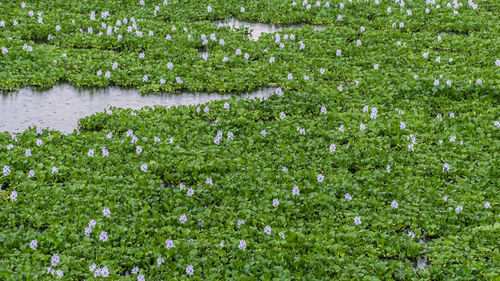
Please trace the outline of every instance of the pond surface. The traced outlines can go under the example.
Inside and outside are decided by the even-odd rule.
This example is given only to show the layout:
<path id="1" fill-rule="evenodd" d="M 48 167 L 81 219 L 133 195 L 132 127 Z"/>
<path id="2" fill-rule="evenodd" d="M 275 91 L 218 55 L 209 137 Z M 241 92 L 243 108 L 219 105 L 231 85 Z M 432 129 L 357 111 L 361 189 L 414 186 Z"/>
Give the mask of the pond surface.
<path id="1" fill-rule="evenodd" d="M 85 90 L 68 85 L 58 85 L 49 90 L 44 91 L 28 88 L 22 89 L 15 93 L 0 95 L 0 131 L 20 132 L 32 126 L 37 126 L 41 128 L 48 128 L 65 132 L 72 132 L 77 126 L 77 121 L 81 118 L 98 112 L 102 112 L 110 106 L 124 108 L 140 109 L 145 106 L 152 106 L 157 105 L 171 107 L 170 106 L 203 104 L 213 100 L 231 99 L 232 94 L 187 93 L 167 95 L 141 95 L 138 90 L 127 90 L 116 88 Z M 237 98 L 266 98 L 275 92 L 275 88 L 263 88 L 250 93 L 237 94 Z"/>
<path id="2" fill-rule="evenodd" d="M 279 32 L 283 30 L 296 30 L 301 29 L 307 25 L 302 24 L 296 25 L 287 25 L 289 26 L 260 23 L 253 23 L 242 21 L 236 18 L 231 18 L 224 21 L 220 21 L 215 23 L 220 27 L 225 26 L 230 26 L 231 28 L 248 27 L 250 30 L 249 39 L 254 40 L 258 40 L 262 33 L 270 33 Z M 313 25 L 314 30 L 324 30 L 324 26 Z"/>

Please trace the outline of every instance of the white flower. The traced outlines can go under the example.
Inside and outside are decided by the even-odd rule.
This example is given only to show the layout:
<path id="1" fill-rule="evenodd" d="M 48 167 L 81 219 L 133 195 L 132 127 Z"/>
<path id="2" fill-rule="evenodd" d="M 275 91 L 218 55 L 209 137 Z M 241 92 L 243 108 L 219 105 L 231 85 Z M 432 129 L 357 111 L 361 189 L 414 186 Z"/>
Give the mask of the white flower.
<path id="1" fill-rule="evenodd" d="M 386 169 L 388 173 L 391 171 L 391 166 L 389 165 L 387 165 Z"/>
<path id="2" fill-rule="evenodd" d="M 211 10 L 213 10 L 211 6 L 207 6 L 207 10 L 209 13 L 213 11 Z"/>
<path id="3" fill-rule="evenodd" d="M 449 198 L 445 195 L 444 197 L 443 195 L 443 201 L 445 201 L 445 203 L 448 199 Z"/>
<path id="4" fill-rule="evenodd" d="M 342 125 L 340 125 L 338 129 L 339 131 L 344 132 L 344 126 Z"/>

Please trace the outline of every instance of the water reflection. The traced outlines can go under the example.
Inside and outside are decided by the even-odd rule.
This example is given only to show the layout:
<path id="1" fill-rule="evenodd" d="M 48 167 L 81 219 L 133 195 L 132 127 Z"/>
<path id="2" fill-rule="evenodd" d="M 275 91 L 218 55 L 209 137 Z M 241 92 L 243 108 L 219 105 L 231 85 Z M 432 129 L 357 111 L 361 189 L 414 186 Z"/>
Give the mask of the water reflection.
<path id="1" fill-rule="evenodd" d="M 300 24 L 301 25 L 278 26 L 273 24 L 257 23 L 253 23 L 242 21 L 236 18 L 231 18 L 224 21 L 217 21 L 218 27 L 228 26 L 234 28 L 246 27 L 250 29 L 249 39 L 254 40 L 258 40 L 262 33 L 270 33 L 279 32 L 283 30 L 294 30 L 301 29 L 306 25 Z M 324 30 L 324 27 L 322 26 L 313 25 L 314 30 Z"/>
<path id="2" fill-rule="evenodd" d="M 68 132 L 76 128 L 78 119 L 104 110 L 110 106 L 124 108 L 140 109 L 145 106 L 152 106 L 157 105 L 170 107 L 180 105 L 190 105 L 201 104 L 211 101 L 231 98 L 231 94 L 187 93 L 172 95 L 142 95 L 136 90 L 127 90 L 115 88 L 84 90 L 76 88 L 70 85 L 58 85 L 47 91 L 39 91 L 28 88 L 22 89 L 15 93 L 0 96 L 0 131 L 19 132 L 33 126 Z M 265 98 L 274 93 L 275 88 L 264 88 L 250 93 L 238 94 L 237 98 Z"/>

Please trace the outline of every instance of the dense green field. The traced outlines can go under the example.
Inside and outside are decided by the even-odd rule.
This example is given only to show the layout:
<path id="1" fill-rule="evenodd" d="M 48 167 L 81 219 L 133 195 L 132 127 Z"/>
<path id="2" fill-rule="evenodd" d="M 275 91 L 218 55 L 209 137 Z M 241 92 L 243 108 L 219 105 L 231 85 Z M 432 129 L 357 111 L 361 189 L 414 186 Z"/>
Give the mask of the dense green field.
<path id="1" fill-rule="evenodd" d="M 144 1 L 64 1 L 0 1 L 0 91 L 8 92 L 27 86 L 50 87 L 60 82 L 89 87 L 121 86 L 139 88 L 143 93 L 193 91 L 242 91 L 267 86 L 276 87 L 276 94 L 264 101 L 231 99 L 198 106 L 136 110 L 115 108 L 80 120 L 78 129 L 69 135 L 36 127 L 17 134 L 0 132 L 0 280 L 103 279 L 128 280 L 497 280 L 500 275 L 500 218 L 498 214 L 500 177 L 500 26 L 500 1 L 453 2 L 441 1 L 333 1 L 307 2 L 287 0 L 255 1 Z M 245 31 L 216 26 L 218 21 L 233 17 L 246 21 L 287 24 L 304 23 L 304 29 L 262 35 L 258 41 L 249 40 Z M 325 30 L 315 31 L 312 25 L 323 25 Z M 200 57 L 200 51 L 208 51 L 207 59 Z"/>

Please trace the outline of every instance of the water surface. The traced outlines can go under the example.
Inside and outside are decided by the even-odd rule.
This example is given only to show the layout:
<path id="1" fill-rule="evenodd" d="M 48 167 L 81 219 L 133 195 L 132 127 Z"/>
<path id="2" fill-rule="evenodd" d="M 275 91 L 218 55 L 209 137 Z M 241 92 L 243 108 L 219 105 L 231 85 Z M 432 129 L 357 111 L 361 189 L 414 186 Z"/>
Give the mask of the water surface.
<path id="1" fill-rule="evenodd" d="M 110 106 L 124 108 L 140 109 L 145 106 L 152 106 L 157 105 L 169 107 L 173 106 L 202 104 L 214 100 L 230 99 L 232 94 L 191 93 L 156 95 L 141 95 L 138 90 L 126 90 L 119 88 L 93 89 L 89 90 L 79 89 L 70 85 L 58 85 L 49 90 L 44 91 L 28 88 L 22 89 L 15 93 L 0 95 L 0 131 L 19 132 L 33 126 L 58 130 L 62 132 L 70 132 L 77 127 L 77 121 L 81 118 L 98 112 L 102 112 Z M 274 93 L 275 88 L 263 88 L 250 93 L 238 94 L 237 98 L 265 98 Z"/>
<path id="2" fill-rule="evenodd" d="M 301 29 L 307 25 L 302 24 L 298 25 L 287 25 L 289 26 L 260 23 L 253 23 L 242 21 L 238 19 L 233 17 L 223 21 L 216 22 L 219 27 L 226 26 L 233 28 L 246 27 L 250 29 L 249 39 L 254 40 L 258 40 L 260 36 L 264 33 L 272 33 L 279 32 L 283 30 L 296 30 Z M 313 25 L 314 30 L 324 30 L 324 26 Z"/>

